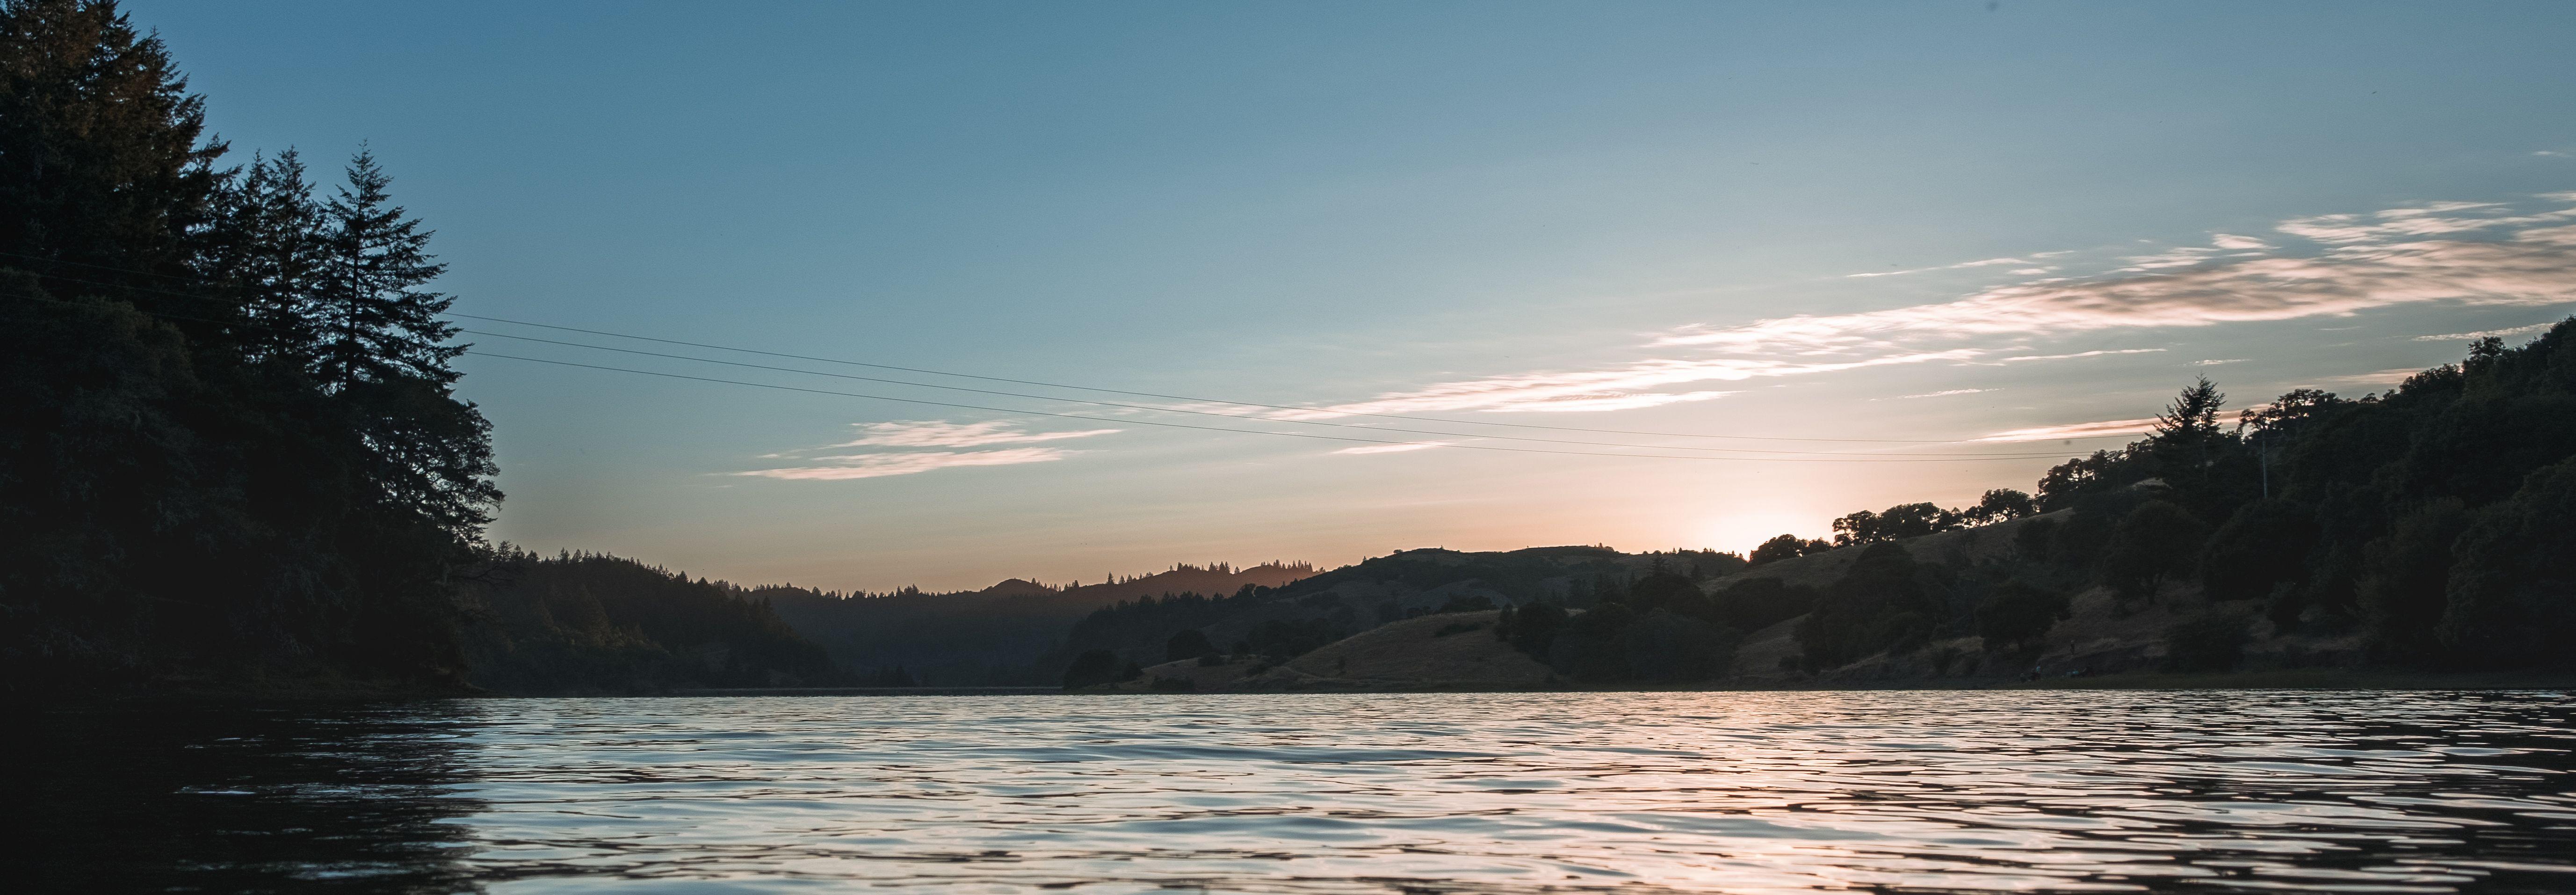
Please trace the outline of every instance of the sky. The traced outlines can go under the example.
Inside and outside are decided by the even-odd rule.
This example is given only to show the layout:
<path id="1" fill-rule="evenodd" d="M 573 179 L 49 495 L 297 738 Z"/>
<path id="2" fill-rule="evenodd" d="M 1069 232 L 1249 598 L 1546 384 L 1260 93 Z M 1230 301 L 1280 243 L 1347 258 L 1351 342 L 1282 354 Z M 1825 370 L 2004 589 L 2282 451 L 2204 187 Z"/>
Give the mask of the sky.
<path id="1" fill-rule="evenodd" d="M 491 418 L 507 496 L 490 536 L 534 549 L 606 551 L 717 578 L 858 590 L 973 588 L 1013 575 L 1064 584 L 1206 561 L 1343 563 L 1415 547 L 1489 550 L 1564 544 L 1742 550 L 1778 533 L 1825 536 L 1835 515 L 1907 502 L 1971 503 L 1988 487 L 2028 488 L 2054 460 L 2123 442 L 2177 389 L 2206 374 L 2241 408 L 2300 386 L 2359 396 L 2461 355 L 2478 333 L 2520 341 L 2576 309 L 2576 4 L 1649 3 L 217 4 L 129 0 L 126 8 L 168 42 L 236 160 L 294 146 L 318 169 L 366 145 L 395 177 L 394 196 L 430 226 L 470 343 L 461 390 Z"/>

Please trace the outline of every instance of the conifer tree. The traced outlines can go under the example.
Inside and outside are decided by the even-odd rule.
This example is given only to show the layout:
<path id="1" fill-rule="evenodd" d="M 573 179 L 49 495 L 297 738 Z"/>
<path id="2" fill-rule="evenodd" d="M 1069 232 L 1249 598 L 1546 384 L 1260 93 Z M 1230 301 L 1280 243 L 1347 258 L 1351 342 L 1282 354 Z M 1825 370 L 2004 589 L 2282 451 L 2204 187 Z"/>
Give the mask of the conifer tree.
<path id="1" fill-rule="evenodd" d="M 292 147 L 272 157 L 258 156 L 247 168 L 225 182 L 215 198 L 212 224 L 202 239 L 204 275 L 227 290 L 240 305 L 246 323 L 239 339 L 257 361 L 279 361 L 310 373 L 321 338 L 316 317 L 330 262 L 322 205 L 316 202 L 299 155 Z"/>
<path id="2" fill-rule="evenodd" d="M 186 234 L 199 224 L 218 175 L 209 166 L 225 150 L 221 142 L 202 142 L 203 98 L 190 93 L 160 39 L 141 32 L 111 3 L 88 0 L 6 0 L 0 3 L 0 210 L 0 264 L 39 274 L 47 291 L 63 296 L 111 292 L 148 310 L 183 300 L 161 294 L 185 268 Z"/>
<path id="3" fill-rule="evenodd" d="M 359 382 L 417 378 L 445 385 L 460 376 L 447 363 L 465 348 L 447 344 L 457 327 L 436 317 L 452 304 L 452 298 L 422 289 L 445 270 L 426 250 L 431 234 L 390 199 L 390 180 L 366 149 L 360 149 L 346 169 L 347 182 L 325 206 L 327 261 L 317 311 L 324 322 L 319 364 L 324 381 L 337 390 Z"/>

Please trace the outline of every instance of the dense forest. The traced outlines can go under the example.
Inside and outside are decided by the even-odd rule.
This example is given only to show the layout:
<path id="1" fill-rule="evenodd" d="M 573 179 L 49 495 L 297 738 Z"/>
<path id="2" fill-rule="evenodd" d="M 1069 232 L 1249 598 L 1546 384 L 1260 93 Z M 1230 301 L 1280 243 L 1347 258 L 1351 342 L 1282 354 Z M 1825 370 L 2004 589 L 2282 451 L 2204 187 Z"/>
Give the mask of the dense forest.
<path id="1" fill-rule="evenodd" d="M 444 270 L 429 250 L 430 232 L 392 200 L 390 175 L 362 148 L 324 188 L 292 148 L 235 163 L 229 146 L 204 132 L 204 108 L 162 46 L 107 2 L 12 0 L 0 7 L 0 380 L 0 531 L 0 674 L 12 694 L 153 688 L 267 690 L 285 687 L 583 692 L 840 680 L 827 659 L 748 593 L 601 557 L 539 559 L 485 544 L 483 530 L 500 498 L 487 421 L 456 394 L 455 329 L 440 318 L 453 299 L 429 288 Z"/>
<path id="2" fill-rule="evenodd" d="M 463 676 L 456 572 L 469 564 L 499 495 L 485 418 L 455 395 L 453 328 L 438 318 L 451 299 L 426 288 L 443 270 L 426 249 L 430 234 L 393 202 L 388 174 L 362 149 L 324 191 L 291 149 L 227 167 L 228 146 L 203 132 L 203 109 L 157 39 L 141 33 L 111 3 L 11 0 L 0 16 L 0 278 L 0 402 L 0 528 L 0 598 L 9 617 L 0 657 L 13 689 L 186 674 L 220 677 L 329 676 L 393 682 L 456 682 Z"/>
<path id="3" fill-rule="evenodd" d="M 881 683 L 845 675 L 821 648 L 796 634 L 755 591 L 611 556 L 567 553 L 544 559 L 503 546 L 475 573 L 480 585 L 464 592 L 472 622 L 466 627 L 465 650 L 471 683 L 488 690 L 511 693 L 645 693 L 704 687 L 786 687 Z"/>
<path id="4" fill-rule="evenodd" d="M 1839 579 L 1822 588 L 1737 581 L 1703 617 L 1716 620 L 1743 587 L 1768 588 L 1812 609 L 1796 628 L 1801 665 L 1810 672 L 1951 637 L 1980 636 L 1989 652 L 2026 651 L 2067 615 L 2070 598 L 2089 590 L 2108 594 L 2115 614 L 2162 604 L 2187 616 L 2165 632 L 2169 669 L 2180 671 L 2226 670 L 2255 636 L 2358 637 L 2366 663 L 2431 671 L 2569 668 L 2576 656 L 2564 646 L 2576 633 L 2576 319 L 2516 348 L 2491 337 L 2473 343 L 2464 361 L 2424 370 L 2389 392 L 2353 399 L 2303 388 L 2225 418 L 2225 394 L 2205 378 L 2180 391 L 2145 438 L 2048 469 L 2033 496 L 2000 489 L 1966 510 L 1916 503 L 1838 518 L 1833 545 L 1784 535 L 1753 552 L 1755 565 L 1831 550 L 1859 550 Z M 2010 549 L 1974 562 L 1925 561 L 1899 541 L 2014 520 Z"/>

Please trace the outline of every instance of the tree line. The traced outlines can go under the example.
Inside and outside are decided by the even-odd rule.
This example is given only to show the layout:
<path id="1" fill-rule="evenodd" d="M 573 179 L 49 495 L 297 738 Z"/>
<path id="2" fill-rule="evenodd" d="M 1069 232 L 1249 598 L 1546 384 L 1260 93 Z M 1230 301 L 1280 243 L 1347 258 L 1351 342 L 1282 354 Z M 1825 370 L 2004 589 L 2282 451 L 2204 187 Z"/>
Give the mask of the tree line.
<path id="1" fill-rule="evenodd" d="M 2303 387 L 2225 418 L 2226 396 L 2205 377 L 2182 389 L 2137 442 L 2058 463 L 2039 479 L 2036 497 L 1991 491 L 1978 508 L 2002 507 L 2001 518 L 2019 518 L 2008 558 L 1965 567 L 1917 562 L 1893 541 L 1998 517 L 1915 504 L 1837 519 L 1837 544 L 1864 547 L 1842 582 L 1824 590 L 1798 632 L 1808 667 L 1821 668 L 1947 636 L 1983 635 L 1989 651 L 2026 652 L 2067 612 L 2068 596 L 2089 588 L 2106 588 L 2117 612 L 2172 599 L 2190 616 L 2166 633 L 2170 668 L 2224 670 L 2256 635 L 2358 635 L 2374 663 L 2439 670 L 2564 668 L 2576 661 L 2565 645 L 2576 633 L 2576 318 L 2517 348 L 2491 337 L 2475 341 L 2462 361 L 2425 370 L 2385 393 L 2352 398 Z"/>
<path id="2" fill-rule="evenodd" d="M 430 232 L 392 200 L 388 173 L 361 147 L 324 190 L 292 149 L 229 164 L 230 146 L 204 131 L 204 107 L 161 43 L 107 1 L 13 0 L 0 4 L 0 372 L 0 517 L 14 537 L 0 540 L 0 598 L 9 619 L 0 656 L 17 688 L 168 676 L 331 676 L 409 682 L 461 680 L 459 575 L 483 560 L 481 532 L 499 499 L 487 420 L 456 394 L 454 328 L 437 317 L 453 299 L 428 288 L 443 270 L 429 251 Z"/>

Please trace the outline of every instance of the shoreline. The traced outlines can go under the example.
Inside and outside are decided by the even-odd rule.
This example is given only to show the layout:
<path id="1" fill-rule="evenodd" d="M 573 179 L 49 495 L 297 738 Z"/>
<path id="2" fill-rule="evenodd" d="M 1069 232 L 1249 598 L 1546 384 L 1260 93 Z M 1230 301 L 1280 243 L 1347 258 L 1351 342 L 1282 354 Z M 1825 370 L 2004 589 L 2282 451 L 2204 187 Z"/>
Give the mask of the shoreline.
<path id="1" fill-rule="evenodd" d="M 21 694 L 7 701 L 22 705 L 53 706 L 159 703 L 198 705 L 282 703 L 315 704 L 397 703 L 468 699 L 1014 696 L 1192 696 L 1325 694 L 1660 693 L 1896 691 L 2211 690 L 2273 691 L 2296 690 L 2384 691 L 2389 692 L 2543 690 L 2576 691 L 2576 672 L 2426 672 L 2401 670 L 2317 668 L 2220 673 L 2129 673 L 2022 680 L 1973 678 L 1867 681 L 1738 681 L 1695 684 L 1604 687 L 1555 686 L 1525 687 L 1432 683 L 1392 686 L 1317 686 L 1264 690 L 1151 691 L 1099 690 L 1070 691 L 1042 685 L 1000 686 L 697 688 L 645 693 L 544 694 L 443 687 L 290 686 L 272 689 L 198 687 L 158 691 Z"/>

